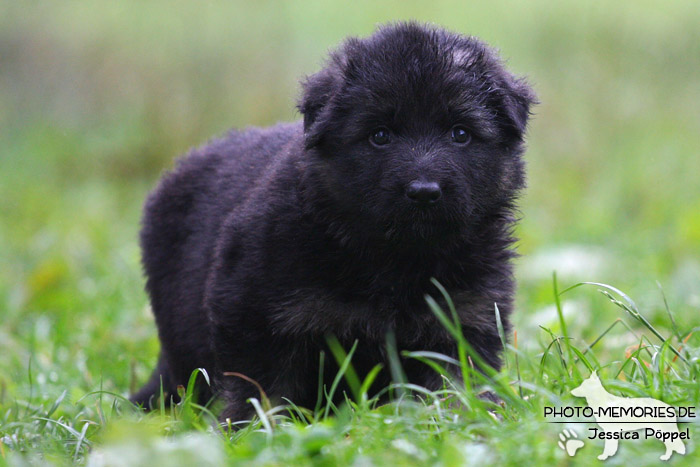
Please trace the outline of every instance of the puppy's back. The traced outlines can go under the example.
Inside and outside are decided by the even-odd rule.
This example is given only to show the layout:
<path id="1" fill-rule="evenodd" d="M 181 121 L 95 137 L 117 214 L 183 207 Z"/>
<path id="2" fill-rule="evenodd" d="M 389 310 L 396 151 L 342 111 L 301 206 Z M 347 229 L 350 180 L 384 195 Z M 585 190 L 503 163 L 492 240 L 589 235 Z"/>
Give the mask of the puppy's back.
<path id="1" fill-rule="evenodd" d="M 250 128 L 244 131 L 234 131 L 191 152 L 180 160 L 171 172 L 166 173 L 146 201 L 141 233 L 142 260 L 147 280 L 146 286 L 157 323 L 162 347 L 161 363 L 156 371 L 168 373 L 166 390 L 173 392 L 178 384 L 186 384 L 190 374 L 196 368 L 211 365 L 213 357 L 209 348 L 201 345 L 209 340 L 208 321 L 202 306 L 204 286 L 212 260 L 219 230 L 227 214 L 244 201 L 253 187 L 263 179 L 265 171 L 281 154 L 281 149 L 302 132 L 299 124 L 281 124 L 267 129 Z"/>

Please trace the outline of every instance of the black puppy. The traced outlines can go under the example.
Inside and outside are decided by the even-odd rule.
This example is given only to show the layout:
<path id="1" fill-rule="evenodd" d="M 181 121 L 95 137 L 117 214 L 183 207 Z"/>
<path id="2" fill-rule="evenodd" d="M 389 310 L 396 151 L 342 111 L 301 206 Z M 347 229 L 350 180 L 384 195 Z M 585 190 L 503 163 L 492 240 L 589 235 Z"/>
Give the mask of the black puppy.
<path id="1" fill-rule="evenodd" d="M 162 384 L 171 395 L 200 366 L 213 377 L 213 393 L 205 384 L 200 386 L 200 396 L 223 395 L 228 406 L 222 416 L 237 420 L 251 415 L 247 398 L 259 396 L 254 384 L 230 373 L 236 372 L 256 381 L 275 400 L 285 397 L 302 406 L 312 407 L 317 397 L 320 354 L 331 334 L 347 349 L 358 340 L 353 366 L 361 375 L 386 358 L 386 335 L 392 332 L 399 350 L 429 350 L 455 356 L 457 346 L 426 305 L 424 295 L 440 296 L 430 280 L 434 277 L 447 289 L 456 305 L 467 340 L 489 365 L 499 367 L 501 346 L 494 311 L 495 302 L 507 328 L 514 291 L 511 252 L 514 202 L 524 183 L 523 138 L 534 95 L 527 85 L 506 71 L 494 51 L 478 40 L 411 22 L 385 26 L 366 39 L 350 38 L 331 55 L 326 67 L 305 81 L 299 106 L 304 122 L 233 132 L 189 154 L 167 175 L 146 202 L 141 239 L 148 290 L 162 345 L 161 357 L 150 381 L 131 399 L 147 407 Z M 423 364 L 406 360 L 403 368 L 409 381 L 434 389 L 442 385 L 439 375 Z M 336 376 L 330 367 L 323 372 L 329 378 Z"/>

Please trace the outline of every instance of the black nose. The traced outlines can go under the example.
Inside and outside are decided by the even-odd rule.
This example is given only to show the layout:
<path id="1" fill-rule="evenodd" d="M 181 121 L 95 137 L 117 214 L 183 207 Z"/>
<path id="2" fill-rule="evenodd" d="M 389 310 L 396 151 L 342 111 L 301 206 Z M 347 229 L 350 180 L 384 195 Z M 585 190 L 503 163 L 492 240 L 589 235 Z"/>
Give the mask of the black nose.
<path id="1" fill-rule="evenodd" d="M 415 202 L 425 204 L 431 204 L 436 202 L 440 198 L 442 193 L 439 184 L 436 182 L 428 182 L 415 180 L 408 185 L 406 189 L 406 196 Z"/>

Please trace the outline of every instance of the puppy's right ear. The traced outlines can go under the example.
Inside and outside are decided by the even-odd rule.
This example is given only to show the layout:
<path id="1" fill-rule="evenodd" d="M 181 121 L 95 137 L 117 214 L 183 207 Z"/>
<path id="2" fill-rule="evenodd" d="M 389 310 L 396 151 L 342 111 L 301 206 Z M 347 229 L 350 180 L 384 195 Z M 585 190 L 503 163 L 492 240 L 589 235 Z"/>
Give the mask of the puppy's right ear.
<path id="1" fill-rule="evenodd" d="M 307 149 L 313 148 L 321 143 L 326 132 L 328 124 L 330 120 L 330 108 L 332 98 L 337 91 L 339 84 L 339 72 L 335 66 L 331 65 L 308 77 L 302 83 L 302 87 L 303 93 L 297 107 L 303 115 L 303 119 L 305 140 L 305 145 Z"/>

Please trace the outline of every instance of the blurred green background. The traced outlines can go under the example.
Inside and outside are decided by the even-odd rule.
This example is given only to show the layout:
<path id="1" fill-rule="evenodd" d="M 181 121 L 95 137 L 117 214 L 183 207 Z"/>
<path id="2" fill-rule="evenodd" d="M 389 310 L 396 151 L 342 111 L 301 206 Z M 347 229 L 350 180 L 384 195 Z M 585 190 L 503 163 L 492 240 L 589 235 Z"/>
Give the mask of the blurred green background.
<path id="1" fill-rule="evenodd" d="M 700 7 L 697 0 L 667 2 L 551 1 L 508 2 L 408 1 L 363 1 L 340 2 L 246 1 L 211 2 L 135 1 L 105 2 L 0 2 L 0 397 L 0 404 L 26 395 L 30 377 L 35 390 L 49 399 L 67 388 L 74 399 L 101 386 L 122 394 L 146 378 L 159 348 L 143 287 L 137 238 L 141 205 L 148 191 L 178 155 L 233 126 L 262 125 L 299 118 L 295 108 L 299 78 L 318 69 L 326 53 L 347 35 L 367 35 L 382 21 L 412 18 L 437 23 L 459 32 L 477 35 L 499 49 L 513 71 L 528 76 L 540 99 L 529 132 L 529 187 L 522 201 L 518 270 L 520 285 L 516 323 L 521 347 L 536 347 L 538 324 L 556 328 L 551 282 L 552 270 L 557 270 L 563 287 L 582 280 L 606 282 L 626 291 L 661 329 L 668 324 L 657 280 L 684 330 L 700 323 Z M 594 292 L 575 291 L 564 304 L 571 334 L 590 341 L 619 315 Z M 609 338 L 607 351 L 620 359 L 625 346 L 636 343 L 621 333 L 618 341 Z"/>

